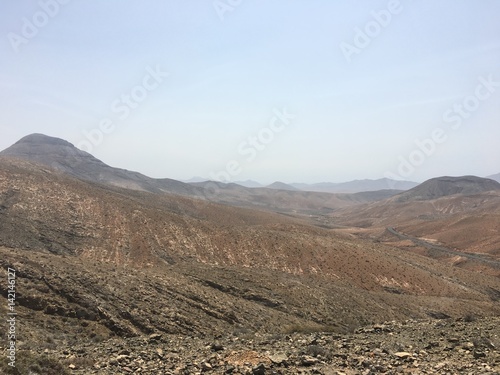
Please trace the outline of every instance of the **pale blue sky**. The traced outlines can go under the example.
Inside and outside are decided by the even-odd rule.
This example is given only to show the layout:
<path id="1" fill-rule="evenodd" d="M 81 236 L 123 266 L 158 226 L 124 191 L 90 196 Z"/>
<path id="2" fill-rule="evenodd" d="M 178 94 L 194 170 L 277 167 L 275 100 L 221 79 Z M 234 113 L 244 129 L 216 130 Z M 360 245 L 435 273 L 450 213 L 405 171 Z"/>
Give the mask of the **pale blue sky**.
<path id="1" fill-rule="evenodd" d="M 133 1 L 115 0 L 68 0 L 5 1 L 0 6 L 0 149 L 4 149 L 23 136 L 35 132 L 60 137 L 80 146 L 91 145 L 91 153 L 110 165 L 139 171 L 153 177 L 187 179 L 193 176 L 209 177 L 222 171 L 232 173 L 231 180 L 253 179 L 262 182 L 336 182 L 388 175 L 418 181 L 441 175 L 475 174 L 482 176 L 500 172 L 500 149 L 498 145 L 500 118 L 500 53 L 500 0 L 387 1 L 317 0 L 243 0 L 222 15 L 214 9 L 238 1 L 150 0 Z M 443 130 L 442 142 L 422 153 L 414 141 L 429 138 L 438 127 Z M 108 118 L 114 129 L 92 143 L 84 136 Z M 285 110 L 294 117 L 274 130 L 269 127 L 276 112 Z M 125 116 L 122 94 L 129 94 L 144 95 Z M 366 47 L 354 43 L 358 30 L 372 34 Z M 341 47 L 342 43 L 361 49 L 347 59 Z M 148 77 L 153 69 L 170 74 L 157 82 Z M 249 144 L 248 138 L 259 134 L 267 144 Z M 468 108 L 459 115 L 457 104 Z M 149 91 L 141 87 L 145 78 Z"/>

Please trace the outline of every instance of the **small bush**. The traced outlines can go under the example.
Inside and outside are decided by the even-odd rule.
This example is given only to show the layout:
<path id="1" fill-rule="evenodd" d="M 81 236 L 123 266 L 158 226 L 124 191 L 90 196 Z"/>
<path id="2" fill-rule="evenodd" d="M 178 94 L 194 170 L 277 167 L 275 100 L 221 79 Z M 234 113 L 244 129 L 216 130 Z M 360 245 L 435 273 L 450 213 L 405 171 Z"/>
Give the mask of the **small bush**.
<path id="1" fill-rule="evenodd" d="M 69 375 L 68 370 L 56 359 L 44 354 L 38 354 L 28 351 L 23 350 L 16 353 L 16 358 L 15 367 L 8 366 L 8 360 L 4 358 L 0 363 L 0 373 L 8 375 L 25 375 L 29 374 L 34 375 Z"/>
<path id="2" fill-rule="evenodd" d="M 306 350 L 305 354 L 310 356 L 315 357 L 321 356 L 323 358 L 328 359 L 332 356 L 331 355 L 330 351 L 323 347 L 319 345 L 309 345 Z"/>
<path id="3" fill-rule="evenodd" d="M 301 324 L 297 323 L 285 327 L 283 333 L 287 334 L 294 333 L 300 333 L 307 334 L 321 332 L 337 332 L 338 330 L 335 326 L 323 325 L 311 323 L 305 323 Z"/>
<path id="4" fill-rule="evenodd" d="M 473 314 L 469 314 L 465 315 L 463 319 L 465 323 L 466 322 L 468 323 L 475 322 L 477 320 L 476 316 Z"/>

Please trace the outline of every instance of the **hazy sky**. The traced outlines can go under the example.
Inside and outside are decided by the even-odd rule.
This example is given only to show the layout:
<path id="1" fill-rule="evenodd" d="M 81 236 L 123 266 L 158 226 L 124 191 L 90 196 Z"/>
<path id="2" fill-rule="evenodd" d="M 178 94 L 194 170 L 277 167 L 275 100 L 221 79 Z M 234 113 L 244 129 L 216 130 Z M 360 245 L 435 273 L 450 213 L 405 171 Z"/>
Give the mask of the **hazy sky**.
<path id="1" fill-rule="evenodd" d="M 222 0 L 218 1 L 172 0 L 55 0 L 27 1 L 4 0 L 0 6 L 0 150 L 33 132 L 64 138 L 112 166 L 136 170 L 153 177 L 188 178 L 197 176 L 237 180 L 300 182 L 340 181 L 388 176 L 418 181 L 441 175 L 475 174 L 482 176 L 500 172 L 500 0 L 355 1 L 351 0 Z"/>

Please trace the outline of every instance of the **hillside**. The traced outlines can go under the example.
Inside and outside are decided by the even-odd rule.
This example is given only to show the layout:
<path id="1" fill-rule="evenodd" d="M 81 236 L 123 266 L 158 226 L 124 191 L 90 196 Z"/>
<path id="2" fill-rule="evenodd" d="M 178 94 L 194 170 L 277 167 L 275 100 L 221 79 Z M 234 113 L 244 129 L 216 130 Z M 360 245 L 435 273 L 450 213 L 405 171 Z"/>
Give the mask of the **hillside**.
<path id="1" fill-rule="evenodd" d="M 10 147 L 0 152 L 0 156 L 13 157 L 36 162 L 81 179 L 123 188 L 159 193 L 164 192 L 194 196 L 202 196 L 201 192 L 190 185 L 171 179 L 153 179 L 139 173 L 117 168 L 111 167 L 96 158 L 90 154 L 77 148 L 73 144 L 61 139 L 40 134 L 31 134 L 21 139 Z"/>
<path id="2" fill-rule="evenodd" d="M 199 340 L 209 340 L 203 347 L 221 339 L 228 348 L 239 337 L 275 337 L 296 332 L 329 332 L 342 336 L 367 324 L 410 319 L 487 317 L 499 315 L 500 282 L 498 278 L 465 270 L 370 240 L 306 224 L 305 220 L 275 213 L 212 203 L 184 196 L 125 189 L 76 178 L 70 174 L 34 162 L 2 156 L 0 160 L 0 272 L 5 280 L 8 266 L 16 270 L 16 308 L 19 332 L 18 349 L 26 368 L 59 368 L 41 372 L 63 374 L 60 366 L 87 373 L 116 374 L 137 370 L 138 362 L 124 359 L 137 355 L 137 347 L 149 343 L 149 348 L 164 337 L 183 357 L 168 357 L 174 369 L 187 364 L 186 358 L 197 358 L 206 350 L 197 347 Z M 315 362 L 299 353 L 290 355 L 292 373 Z M 150 358 L 142 373 L 157 374 L 159 363 Z M 116 361 L 102 352 L 107 344 L 119 347 Z M 182 344 L 187 337 L 192 339 L 196 355 Z M 0 290 L 5 299 L 7 283 L 2 283 Z M 5 300 L 0 310 L 6 316 L 7 304 Z M 248 351 L 252 344 L 242 341 L 244 349 Z M 275 191 L 281 195 L 297 192 Z M 214 363 L 211 367 L 229 370 Z M 236 344 L 233 350 L 243 350 Z"/>
<path id="3" fill-rule="evenodd" d="M 409 201 L 417 201 L 430 200 L 457 194 L 466 195 L 472 195 L 490 191 L 500 191 L 500 183 L 493 180 L 472 176 L 450 177 L 446 176 L 431 179 L 397 196 L 397 200 L 400 202 Z"/>
<path id="4" fill-rule="evenodd" d="M 235 323 L 223 317 L 232 312 L 241 324 L 256 328 L 251 305 L 246 318 L 241 307 L 234 311 L 235 302 L 222 303 L 223 298 L 248 300 L 250 304 L 264 305 L 267 312 L 262 311 L 262 330 L 271 331 L 286 323 L 291 324 L 299 317 L 305 322 L 343 327 L 388 317 L 387 308 L 391 307 L 394 317 L 425 316 L 427 311 L 436 310 L 437 297 L 445 296 L 452 299 L 445 305 L 438 304 L 441 311 L 453 316 L 473 311 L 493 312 L 496 308 L 490 301 L 490 288 L 498 289 L 498 281 L 487 277 L 452 269 L 416 256 L 409 256 L 391 248 L 306 225 L 281 215 L 211 204 L 198 206 L 197 201 L 182 197 L 108 188 L 68 177 L 58 172 L 25 161 L 0 159 L 0 243 L 9 259 L 22 269 L 27 286 L 34 282 L 33 288 L 25 288 L 27 309 L 39 306 L 44 310 L 51 300 L 62 309 L 70 309 L 81 300 L 74 296 L 68 299 L 56 293 L 62 286 L 53 285 L 40 294 L 36 286 L 41 265 L 36 259 L 44 259 L 51 264 L 52 274 L 64 278 L 66 294 L 85 296 L 82 308 L 87 311 L 90 296 L 95 295 L 94 288 L 101 288 L 98 276 L 118 271 L 116 282 L 124 286 L 126 274 L 130 274 L 130 285 L 142 283 L 153 274 L 158 275 L 158 280 L 185 279 L 185 288 L 191 288 L 194 300 L 204 300 L 188 307 L 197 310 L 189 320 L 194 327 L 200 324 L 196 314 L 204 313 L 209 300 L 218 300 L 225 312 L 209 314 L 223 327 Z M 114 302 L 92 303 L 92 316 L 98 316 L 97 305 L 109 306 L 109 314 L 119 320 L 118 309 L 129 300 L 121 297 Z M 156 295 L 172 288 L 166 280 L 164 287 L 147 289 L 154 301 L 173 297 Z M 164 326 L 168 316 L 150 317 L 149 331 Z M 142 332 L 145 327 L 126 317 L 127 332 Z M 168 324 L 173 332 L 185 332 L 186 326 L 174 321 Z M 280 324 L 264 318 L 271 313 L 281 315 Z M 132 300 L 139 299 L 139 289 L 126 291 Z M 276 276 L 282 285 L 262 289 L 263 284 L 276 283 Z M 206 290 L 213 290 L 219 297 L 202 297 Z M 85 274 L 71 276 L 73 267 L 79 267 Z M 307 291 L 317 284 L 315 297 Z M 123 293 L 117 283 L 115 291 L 117 297 Z M 474 308 L 461 301 L 474 300 Z M 95 280 L 83 285 L 79 279 Z M 59 284 L 57 277 L 46 282 Z M 470 285 L 470 289 L 464 290 L 462 285 Z M 194 285 L 205 285 L 200 290 Z M 293 283 L 295 292 L 289 289 Z"/>
<path id="5" fill-rule="evenodd" d="M 359 228 L 345 230 L 352 232 L 407 249 L 467 268 L 478 270 L 500 276 L 500 268 L 465 257 L 459 253 L 481 254 L 484 258 L 500 262 L 500 197 L 499 184 L 492 180 L 466 176 L 462 178 L 439 178 L 425 182 L 420 186 L 385 200 L 338 210 L 330 216 L 330 220 L 323 220 L 323 224 L 337 225 Z M 455 257 L 451 251 L 446 253 L 401 241 L 397 237 L 389 235 L 386 230 L 389 227 L 394 227 L 400 232 L 455 252 Z"/>
<path id="6" fill-rule="evenodd" d="M 10 147 L 0 153 L 0 157 L 18 158 L 42 164 L 83 180 L 109 186 L 160 194 L 167 193 L 180 195 L 199 199 L 199 204 L 211 202 L 285 213 L 291 213 L 312 214 L 330 212 L 338 208 L 373 201 L 379 199 L 377 194 L 360 195 L 317 193 L 312 192 L 292 191 L 297 189 L 280 183 L 271 188 L 249 188 L 233 183 L 227 184 L 209 181 L 186 183 L 170 179 L 154 179 L 138 173 L 109 166 L 91 155 L 74 147 L 71 143 L 61 139 L 39 134 L 32 134 L 23 138 Z M 394 195 L 400 191 L 391 191 Z"/>
<path id="7" fill-rule="evenodd" d="M 493 180 L 494 180 L 498 182 L 500 182 L 500 173 L 496 174 L 492 175 L 486 177 Z"/>

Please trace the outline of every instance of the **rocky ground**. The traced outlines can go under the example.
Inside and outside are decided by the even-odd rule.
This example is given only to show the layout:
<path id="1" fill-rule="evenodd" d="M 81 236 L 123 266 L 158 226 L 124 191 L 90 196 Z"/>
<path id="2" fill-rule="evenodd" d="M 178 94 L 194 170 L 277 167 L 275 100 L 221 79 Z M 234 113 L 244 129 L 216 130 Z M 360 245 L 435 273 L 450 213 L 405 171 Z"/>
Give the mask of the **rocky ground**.
<path id="1" fill-rule="evenodd" d="M 150 335 L 126 339 L 114 339 L 98 343 L 81 344 L 65 349 L 45 350 L 44 355 L 60 365 L 60 373 L 77 374 L 304 374 L 475 374 L 500 374 L 500 318 L 477 319 L 471 316 L 460 319 L 390 322 L 361 328 L 350 334 L 311 332 L 294 332 L 272 335 L 258 335 L 243 331 L 226 337 L 202 338 L 154 333 Z"/>
<path id="2" fill-rule="evenodd" d="M 464 269 L 414 253 L 412 249 L 383 244 L 384 238 L 361 238 L 354 232 L 341 232 L 309 224 L 288 216 L 207 203 L 183 197 L 129 191 L 77 180 L 33 164 L 0 161 L 0 296 L 0 317 L 8 315 L 8 268 L 15 269 L 16 348 L 16 368 L 9 368 L 6 359 L 0 361 L 0 374 L 33 375 L 100 374 L 327 374 L 414 373 L 463 374 L 499 373 L 500 279 L 481 270 Z M 0 341 L 0 352 L 6 353 L 7 339 Z M 7 319 L 0 326 L 6 333 Z"/>

